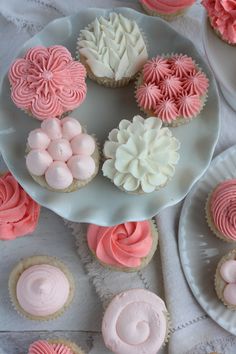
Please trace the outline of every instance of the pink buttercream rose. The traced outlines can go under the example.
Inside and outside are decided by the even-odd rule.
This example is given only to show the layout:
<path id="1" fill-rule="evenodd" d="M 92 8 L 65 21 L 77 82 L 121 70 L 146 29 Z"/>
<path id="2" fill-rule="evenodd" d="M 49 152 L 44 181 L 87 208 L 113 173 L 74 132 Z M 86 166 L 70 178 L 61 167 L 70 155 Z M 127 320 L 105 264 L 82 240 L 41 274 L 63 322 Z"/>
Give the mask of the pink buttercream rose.
<path id="1" fill-rule="evenodd" d="M 40 206 L 27 194 L 10 173 L 6 173 L 4 176 L 0 177 L 0 240 L 11 240 L 17 237 L 26 235 L 34 231 L 37 225 L 39 217 L 40 211 Z"/>
<path id="2" fill-rule="evenodd" d="M 128 222 L 110 227 L 105 227 L 92 224 L 89 225 L 87 233 L 87 239 L 89 247 L 91 250 L 101 262 L 112 266 L 121 267 L 140 267 L 142 259 L 148 255 L 152 247 L 152 229 L 151 222 L 147 221 L 143 221 L 141 222 Z"/>

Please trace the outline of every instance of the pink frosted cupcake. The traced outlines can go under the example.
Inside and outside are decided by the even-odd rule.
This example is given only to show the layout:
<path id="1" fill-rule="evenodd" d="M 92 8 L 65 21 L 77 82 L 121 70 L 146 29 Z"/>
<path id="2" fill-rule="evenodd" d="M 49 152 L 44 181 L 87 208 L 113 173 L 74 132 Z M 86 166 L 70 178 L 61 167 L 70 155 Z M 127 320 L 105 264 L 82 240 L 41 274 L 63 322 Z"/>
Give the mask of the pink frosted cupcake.
<path id="1" fill-rule="evenodd" d="M 11 87 L 11 97 L 13 101 L 18 108 L 22 109 L 39 120 L 43 120 L 49 117 L 55 117 L 59 118 L 63 115 L 81 105 L 85 98 L 87 89 L 85 82 L 86 71 L 83 65 L 77 61 L 74 61 L 69 51 L 64 46 L 56 45 L 47 48 L 42 46 L 32 48 L 27 51 L 23 58 L 19 58 L 14 61 L 10 68 L 8 75 Z"/>
<path id="2" fill-rule="evenodd" d="M 94 137 L 83 132 L 80 123 L 75 119 L 71 117 L 67 117 L 60 120 L 53 118 L 49 118 L 43 121 L 40 128 L 30 132 L 28 139 L 26 162 L 27 169 L 35 181 L 44 187 L 54 191 L 67 192 L 74 191 L 83 187 L 89 183 L 97 174 L 99 167 L 99 151 Z"/>
<path id="3" fill-rule="evenodd" d="M 152 16 L 159 16 L 167 20 L 172 20 L 179 16 L 183 15 L 189 7 L 190 7 L 194 4 L 195 0 L 140 0 L 140 2 L 146 13 Z"/>
<path id="4" fill-rule="evenodd" d="M 83 350 L 78 346 L 74 343 L 68 340 L 59 338 L 61 339 L 59 339 L 39 340 L 31 344 L 28 351 L 28 354 L 85 354 Z"/>
<path id="5" fill-rule="evenodd" d="M 207 77 L 203 72 L 196 64 L 191 57 L 181 54 L 174 54 L 165 56 L 158 56 L 146 62 L 136 84 L 136 99 L 139 106 L 148 116 L 155 116 L 161 119 L 164 125 L 169 126 L 177 126 L 188 122 L 193 118 L 198 116 L 203 107 L 206 100 L 209 83 Z"/>

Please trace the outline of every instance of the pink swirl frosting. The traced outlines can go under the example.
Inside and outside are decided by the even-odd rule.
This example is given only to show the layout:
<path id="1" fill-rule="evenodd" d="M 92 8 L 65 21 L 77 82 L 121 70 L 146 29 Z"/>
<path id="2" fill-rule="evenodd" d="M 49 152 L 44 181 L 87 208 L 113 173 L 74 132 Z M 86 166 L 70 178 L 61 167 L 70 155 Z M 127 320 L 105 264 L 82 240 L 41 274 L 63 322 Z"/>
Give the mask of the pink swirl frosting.
<path id="1" fill-rule="evenodd" d="M 87 233 L 87 237 L 88 245 L 91 250 L 101 262 L 112 266 L 121 267 L 138 267 L 141 265 L 142 259 L 148 255 L 152 247 L 152 241 L 153 243 L 151 224 L 148 220 L 141 222 L 129 222 L 111 227 L 105 227 L 92 224 L 89 225 Z"/>
<path id="2" fill-rule="evenodd" d="M 236 179 L 231 179 L 220 183 L 215 189 L 212 194 L 210 198 L 210 208 L 211 216 L 215 226 L 220 233 L 231 240 L 236 241 Z"/>
<path id="3" fill-rule="evenodd" d="M 199 95 L 201 96 L 205 94 L 207 90 L 209 85 L 209 81 L 204 73 L 200 71 L 194 71 L 182 80 L 184 91 L 185 89 L 187 93 L 193 95 Z"/>
<path id="4" fill-rule="evenodd" d="M 171 97 L 170 99 L 166 98 L 165 98 L 158 102 L 158 104 L 155 110 L 155 115 L 159 118 L 164 122 L 166 123 L 170 123 L 175 120 L 176 120 L 179 114 L 178 111 L 175 101 Z"/>
<path id="5" fill-rule="evenodd" d="M 51 188 L 58 190 L 67 189 L 72 183 L 74 178 L 80 180 L 84 180 L 88 179 L 94 174 L 96 167 L 95 162 L 91 155 L 94 153 L 96 145 L 94 140 L 90 135 L 83 133 L 80 123 L 75 119 L 71 117 L 67 117 L 59 121 L 57 118 L 49 118 L 43 121 L 41 125 L 41 128 L 31 131 L 28 137 L 28 145 L 31 150 L 29 152 L 26 157 L 26 164 L 27 168 L 32 175 L 39 176 L 45 176 L 46 181 Z"/>
<path id="6" fill-rule="evenodd" d="M 160 80 L 167 76 L 167 75 L 171 74 L 171 71 L 169 67 L 168 60 L 164 58 L 157 56 L 157 57 L 150 59 L 152 60 L 147 61 L 143 68 L 143 78 L 145 83 L 151 83 L 158 84 Z"/>
<path id="7" fill-rule="evenodd" d="M 145 83 L 138 88 L 136 92 L 136 98 L 139 106 L 143 107 L 146 111 L 146 109 L 150 110 L 155 108 L 156 103 L 162 96 L 161 92 L 159 88 L 153 84 L 150 83 L 148 84 Z"/>
<path id="8" fill-rule="evenodd" d="M 185 9 L 185 8 L 190 6 L 196 1 L 194 0 L 140 0 L 140 2 L 148 7 L 148 8 L 161 14 L 172 14 Z"/>
<path id="9" fill-rule="evenodd" d="M 66 111 L 72 110 L 80 105 L 85 99 L 87 87 L 85 83 L 86 71 L 83 65 L 77 61 L 74 61 L 69 51 L 65 47 L 58 45 L 47 47 L 40 46 L 29 49 L 23 58 L 19 58 L 14 61 L 9 71 L 9 79 L 11 86 L 11 97 L 16 106 L 20 108 L 31 112 L 37 119 L 42 120 L 48 117 L 59 117 Z"/>
<path id="10" fill-rule="evenodd" d="M 180 96 L 179 96 L 176 103 L 179 110 L 179 115 L 184 117 L 185 118 L 190 119 L 188 118 L 194 117 L 198 114 L 201 109 L 202 105 L 201 101 L 198 95 L 190 95 L 184 94 Z"/>
<path id="11" fill-rule="evenodd" d="M 212 27 L 218 31 L 224 40 L 231 44 L 236 44 L 236 0 L 202 0 L 202 5 L 206 8 Z"/>
<path id="12" fill-rule="evenodd" d="M 195 64 L 192 59 L 192 58 L 182 54 L 174 54 L 170 59 L 170 65 L 171 69 L 175 72 L 176 76 L 183 77 L 189 74 L 194 70 L 196 69 Z"/>
<path id="13" fill-rule="evenodd" d="M 164 78 L 160 84 L 160 88 L 163 95 L 163 96 L 174 97 L 178 96 L 178 95 L 182 88 L 182 84 L 180 79 L 177 77 L 173 76 L 169 76 L 169 77 Z"/>
<path id="14" fill-rule="evenodd" d="M 231 305 L 236 306 L 236 260 L 231 259 L 223 263 L 220 269 L 220 274 L 223 280 L 227 283 L 223 291 L 223 296 L 226 302 Z"/>
<path id="15" fill-rule="evenodd" d="M 63 344 L 59 343 L 54 343 L 52 344 L 45 340 L 38 340 L 30 345 L 29 349 L 28 354 L 74 354 L 72 350 L 67 346 Z"/>

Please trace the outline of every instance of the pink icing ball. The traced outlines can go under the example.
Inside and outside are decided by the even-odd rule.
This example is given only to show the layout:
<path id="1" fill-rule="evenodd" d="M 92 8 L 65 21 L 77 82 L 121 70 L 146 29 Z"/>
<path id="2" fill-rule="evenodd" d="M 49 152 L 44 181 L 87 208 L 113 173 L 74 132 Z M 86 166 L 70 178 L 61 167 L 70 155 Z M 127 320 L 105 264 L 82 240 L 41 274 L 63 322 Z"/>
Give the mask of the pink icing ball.
<path id="1" fill-rule="evenodd" d="M 71 145 L 73 153 L 73 154 L 84 155 L 92 155 L 95 150 L 95 142 L 93 138 L 90 135 L 86 134 L 80 134 L 72 139 L 71 141 Z"/>
<path id="2" fill-rule="evenodd" d="M 70 141 L 71 139 L 82 132 L 82 129 L 80 124 L 76 119 L 69 117 L 67 117 L 61 120 L 62 132 L 62 137 L 65 138 Z"/>
<path id="3" fill-rule="evenodd" d="M 48 146 L 50 142 L 50 139 L 46 133 L 41 129 L 34 129 L 36 130 L 31 131 L 28 137 L 28 143 L 31 149 L 46 149 Z"/>
<path id="4" fill-rule="evenodd" d="M 68 140 L 61 138 L 63 139 L 60 139 L 52 140 L 47 149 L 53 160 L 60 161 L 67 161 L 72 155 L 72 150 L 69 142 L 68 141 Z"/>
<path id="5" fill-rule="evenodd" d="M 89 178 L 94 174 L 96 166 L 94 161 L 90 156 L 82 155 L 75 155 L 77 156 L 72 156 L 67 163 L 68 166 L 74 178 L 81 180 L 85 180 Z"/>
<path id="6" fill-rule="evenodd" d="M 46 119 L 42 122 L 41 127 L 49 137 L 51 139 L 60 139 L 62 136 L 60 120 L 56 118 L 50 118 Z"/>
<path id="7" fill-rule="evenodd" d="M 66 164 L 66 163 L 60 161 L 56 161 L 51 164 L 47 170 L 45 174 L 45 178 L 49 186 L 55 189 L 64 189 L 69 187 L 73 181 L 73 177 L 69 169 Z"/>
<path id="8" fill-rule="evenodd" d="M 53 161 L 52 157 L 51 157 L 47 151 L 43 150 L 31 150 L 27 156 L 26 159 L 26 164 L 28 169 L 31 174 L 38 176 L 42 176 Z"/>

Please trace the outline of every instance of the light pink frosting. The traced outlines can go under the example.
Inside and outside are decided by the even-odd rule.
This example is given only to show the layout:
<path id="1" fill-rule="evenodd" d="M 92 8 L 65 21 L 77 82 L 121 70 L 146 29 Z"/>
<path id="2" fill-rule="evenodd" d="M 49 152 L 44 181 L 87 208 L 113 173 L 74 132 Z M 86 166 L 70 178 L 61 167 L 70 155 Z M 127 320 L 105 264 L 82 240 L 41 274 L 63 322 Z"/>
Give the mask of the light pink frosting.
<path id="1" fill-rule="evenodd" d="M 29 349 L 28 354 L 74 354 L 72 350 L 67 346 L 63 344 L 59 343 L 50 343 L 45 340 L 38 340 L 30 345 Z"/>
<path id="2" fill-rule="evenodd" d="M 220 269 L 220 274 L 223 280 L 227 283 L 224 289 L 223 294 L 224 298 L 227 303 L 231 305 L 236 306 L 236 260 L 231 259 L 223 263 Z"/>
<path id="3" fill-rule="evenodd" d="M 144 221 L 142 222 L 128 222 L 123 224 L 119 224 L 111 227 L 105 227 L 92 224 L 89 225 L 87 233 L 87 239 L 89 247 L 96 255 L 97 258 L 103 263 L 119 267 L 138 267 L 141 265 L 142 259 L 148 255 L 152 247 L 153 242 L 151 225 L 149 221 Z"/>
<path id="4" fill-rule="evenodd" d="M 159 118 L 164 122 L 166 123 L 170 123 L 175 120 L 176 120 L 179 114 L 175 101 L 173 98 L 166 98 L 159 101 L 155 109 L 155 115 Z"/>
<path id="5" fill-rule="evenodd" d="M 184 90 L 189 93 L 187 94 L 195 95 L 199 95 L 201 96 L 205 94 L 207 90 L 209 85 L 209 81 L 204 73 L 200 71 L 194 71 L 182 80 Z"/>
<path id="6" fill-rule="evenodd" d="M 27 168 L 32 175 L 39 176 L 44 176 L 49 186 L 54 189 L 59 190 L 68 188 L 72 183 L 74 178 L 80 180 L 85 180 L 90 178 L 94 173 L 96 168 L 94 160 L 91 156 L 94 152 L 96 146 L 95 141 L 90 135 L 82 133 L 82 129 L 80 123 L 75 119 L 71 117 L 67 117 L 61 120 L 54 118 L 49 118 L 43 121 L 40 128 L 30 132 L 28 139 L 28 143 L 30 150 L 26 157 L 26 164 Z"/>
<path id="7" fill-rule="evenodd" d="M 160 84 L 160 88 L 162 93 L 164 96 L 164 97 L 168 96 L 169 97 L 176 97 L 182 89 L 182 84 L 180 78 L 173 76 L 168 77 L 164 78 Z"/>
<path id="8" fill-rule="evenodd" d="M 210 208 L 211 216 L 215 226 L 220 233 L 231 240 L 236 241 L 236 179 L 230 179 L 232 180 L 227 180 L 219 184 L 213 192 L 210 198 Z"/>
<path id="9" fill-rule="evenodd" d="M 118 295 L 112 300 L 105 312 L 102 324 L 102 333 L 105 344 L 111 351 L 117 354 L 140 354 L 138 353 L 156 354 L 163 344 L 166 336 L 168 325 L 168 321 L 166 316 L 167 310 L 163 300 L 153 293 L 143 289 L 132 289 Z"/>
<path id="10" fill-rule="evenodd" d="M 42 264 L 40 265 L 35 265 L 28 268 L 22 273 L 17 282 L 16 291 L 17 300 L 24 311 L 33 316 L 40 316 L 42 317 L 51 315 L 62 309 L 67 302 L 70 290 L 70 284 L 64 273 L 58 268 L 48 264 Z"/>
<path id="11" fill-rule="evenodd" d="M 156 57 L 151 59 L 147 61 L 143 68 L 143 79 L 145 83 L 151 83 L 158 84 L 160 80 L 167 76 L 171 74 L 171 71 L 168 62 L 168 60 L 159 56 Z"/>
<path id="12" fill-rule="evenodd" d="M 139 86 L 136 92 L 136 98 L 139 106 L 143 107 L 146 110 L 150 110 L 154 108 L 156 104 L 156 103 L 162 96 L 160 89 L 155 85 L 151 83 L 147 84 L 146 83 L 140 86 Z"/>
<path id="13" fill-rule="evenodd" d="M 179 110 L 179 115 L 185 117 L 183 118 L 195 117 L 199 112 L 201 110 L 202 104 L 199 96 L 197 95 L 184 94 L 180 96 L 179 96 L 176 103 Z"/>
<path id="14" fill-rule="evenodd" d="M 194 62 L 191 57 L 189 57 L 186 55 L 179 54 L 175 54 L 169 59 L 171 71 L 175 72 L 175 75 L 180 77 L 183 78 L 187 75 L 188 75 L 194 70 L 196 70 L 196 67 Z"/>
<path id="15" fill-rule="evenodd" d="M 47 48 L 42 46 L 35 47 L 28 50 L 23 58 L 19 58 L 14 61 L 9 71 L 9 78 L 11 86 L 11 97 L 16 106 L 22 109 L 29 111 L 38 119 L 42 120 L 48 117 L 60 117 L 64 112 L 72 110 L 80 105 L 85 99 L 87 87 L 85 83 L 86 71 L 83 65 L 77 61 L 74 61 L 69 51 L 64 46 L 56 45 Z"/>
<path id="16" fill-rule="evenodd" d="M 223 39 L 232 44 L 236 43 L 236 0 L 203 0 L 202 3 L 206 9 L 211 23 L 214 29 L 216 29 L 221 35 Z"/>
<path id="17" fill-rule="evenodd" d="M 141 0 L 139 1 L 148 7 L 148 8 L 161 14 L 172 14 L 176 12 L 184 9 L 187 7 L 191 6 L 195 1 L 196 0 Z"/>

